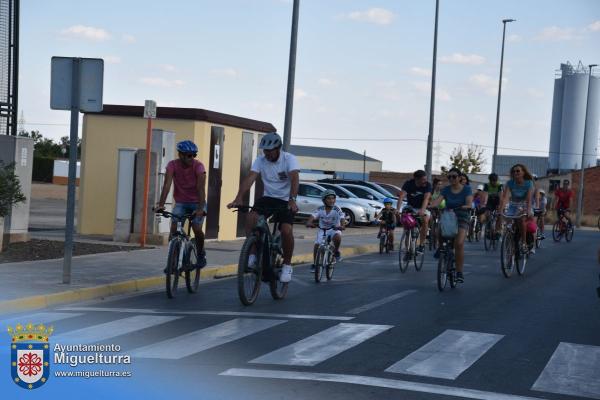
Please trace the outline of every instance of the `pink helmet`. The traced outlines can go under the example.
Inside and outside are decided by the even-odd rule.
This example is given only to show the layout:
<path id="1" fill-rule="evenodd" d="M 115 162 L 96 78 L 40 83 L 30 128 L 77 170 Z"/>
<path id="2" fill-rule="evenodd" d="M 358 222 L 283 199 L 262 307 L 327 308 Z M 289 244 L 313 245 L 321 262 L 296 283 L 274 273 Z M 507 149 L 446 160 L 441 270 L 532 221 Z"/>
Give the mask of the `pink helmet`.
<path id="1" fill-rule="evenodd" d="M 410 229 L 414 228 L 417 224 L 417 222 L 413 215 L 409 213 L 403 213 L 401 217 L 400 222 L 404 228 L 405 229 Z"/>
<path id="2" fill-rule="evenodd" d="M 527 232 L 532 234 L 536 233 L 537 229 L 537 225 L 535 221 L 533 219 L 529 219 L 526 224 Z"/>

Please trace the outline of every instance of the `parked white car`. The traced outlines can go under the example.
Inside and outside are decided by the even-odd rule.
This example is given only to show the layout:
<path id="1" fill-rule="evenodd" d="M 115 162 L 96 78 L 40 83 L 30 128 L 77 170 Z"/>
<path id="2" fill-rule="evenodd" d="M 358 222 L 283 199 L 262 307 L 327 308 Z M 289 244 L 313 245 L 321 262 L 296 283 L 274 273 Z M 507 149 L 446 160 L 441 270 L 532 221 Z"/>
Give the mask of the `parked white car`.
<path id="1" fill-rule="evenodd" d="M 337 184 L 319 182 L 318 185 L 323 187 L 326 189 L 330 189 L 335 191 L 339 199 L 350 199 L 360 204 L 367 209 L 370 216 L 370 220 L 369 222 L 373 223 L 377 221 L 377 216 L 379 212 L 383 206 L 383 204 L 377 201 L 365 199 L 360 198 L 353 193 L 347 189 Z"/>

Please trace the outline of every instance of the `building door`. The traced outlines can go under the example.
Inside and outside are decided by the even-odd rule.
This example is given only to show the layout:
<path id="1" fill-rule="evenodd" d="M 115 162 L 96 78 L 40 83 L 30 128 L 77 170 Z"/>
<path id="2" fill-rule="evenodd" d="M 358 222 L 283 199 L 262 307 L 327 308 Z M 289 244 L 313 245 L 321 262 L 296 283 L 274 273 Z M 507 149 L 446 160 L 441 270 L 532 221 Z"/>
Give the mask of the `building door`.
<path id="1" fill-rule="evenodd" d="M 249 175 L 253 159 L 253 151 L 254 133 L 244 132 L 242 134 L 241 156 L 240 173 L 240 186 L 244 180 Z M 245 213 L 238 213 L 237 220 L 237 236 L 241 237 L 245 236 L 245 222 L 247 214 Z M 243 196 L 243 205 L 248 205 L 250 201 L 250 191 Z"/>
<path id="2" fill-rule="evenodd" d="M 207 203 L 208 211 L 206 222 L 206 238 L 210 239 L 214 239 L 218 238 L 219 228 L 222 178 L 223 156 L 224 128 L 220 127 L 212 126 L 211 131 L 210 153 L 208 177 Z"/>

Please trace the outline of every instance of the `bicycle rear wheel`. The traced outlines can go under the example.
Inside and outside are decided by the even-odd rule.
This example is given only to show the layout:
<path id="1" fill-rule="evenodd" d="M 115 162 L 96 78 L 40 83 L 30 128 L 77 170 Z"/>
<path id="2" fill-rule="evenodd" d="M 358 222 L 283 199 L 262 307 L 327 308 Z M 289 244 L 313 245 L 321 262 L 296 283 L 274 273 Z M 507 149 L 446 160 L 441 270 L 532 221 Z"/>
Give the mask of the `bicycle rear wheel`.
<path id="1" fill-rule="evenodd" d="M 566 230 L 567 228 L 565 235 L 565 239 L 567 242 L 571 242 L 572 239 L 574 234 L 574 227 L 572 224 L 568 224 Z"/>
<path id="2" fill-rule="evenodd" d="M 514 243 L 513 239 L 512 234 L 506 232 L 502 239 L 501 246 L 501 269 L 503 274 L 506 278 L 510 278 L 512 274 L 513 265 L 514 259 Z"/>
<path id="3" fill-rule="evenodd" d="M 325 256 L 324 258 L 325 253 L 323 248 L 324 247 L 320 246 L 317 251 L 316 259 L 315 261 L 315 265 L 314 278 L 316 283 L 319 283 L 321 281 L 323 273 L 325 261 L 324 262 Z"/>
<path id="4" fill-rule="evenodd" d="M 237 276 L 238 290 L 238 296 L 243 305 L 252 305 L 257 299 L 260 289 L 262 273 L 262 255 L 260 249 L 261 244 L 256 235 L 252 234 L 251 236 L 247 237 L 242 247 L 239 260 Z M 256 263 L 253 268 L 249 268 L 248 263 L 248 259 L 253 249 L 256 253 Z"/>
<path id="5" fill-rule="evenodd" d="M 399 247 L 399 266 L 401 273 L 405 273 L 408 267 L 410 260 L 410 246 L 411 244 L 410 231 L 405 230 L 402 235 Z"/>
<path id="6" fill-rule="evenodd" d="M 444 291 L 447 284 L 448 279 L 446 259 L 446 251 L 443 249 L 438 260 L 437 275 L 437 287 L 440 292 Z"/>
<path id="7" fill-rule="evenodd" d="M 196 293 L 199 286 L 199 282 L 201 274 L 201 269 L 197 267 L 198 262 L 196 245 L 192 242 L 188 241 L 185 246 L 184 260 L 183 264 L 185 269 L 185 280 L 187 289 L 189 293 Z"/>
<path id="8" fill-rule="evenodd" d="M 273 299 L 277 300 L 281 300 L 286 296 L 288 289 L 288 282 L 280 282 L 279 277 L 281 271 L 283 262 L 282 255 L 275 251 L 271 251 L 271 265 L 272 271 L 269 284 L 271 295 Z"/>
<path id="9" fill-rule="evenodd" d="M 168 298 L 175 298 L 178 286 L 179 276 L 179 265 L 180 253 L 182 250 L 182 242 L 178 239 L 174 239 L 170 241 L 169 246 L 167 261 L 167 267 L 165 271 L 166 281 L 166 292 Z"/>
<path id="10" fill-rule="evenodd" d="M 561 225 L 560 221 L 557 221 L 553 226 L 553 232 L 552 230 L 553 239 L 555 242 L 559 242 L 562 238 L 563 234 Z"/>

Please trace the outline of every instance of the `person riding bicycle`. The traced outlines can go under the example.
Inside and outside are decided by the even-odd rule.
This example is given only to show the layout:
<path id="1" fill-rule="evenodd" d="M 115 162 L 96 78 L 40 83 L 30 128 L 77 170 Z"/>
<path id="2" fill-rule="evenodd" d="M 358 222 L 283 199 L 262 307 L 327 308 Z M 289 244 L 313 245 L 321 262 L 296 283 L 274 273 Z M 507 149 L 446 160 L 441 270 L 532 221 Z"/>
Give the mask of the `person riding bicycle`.
<path id="1" fill-rule="evenodd" d="M 406 195 L 408 206 L 416 210 L 417 215 L 422 219 L 422 223 L 420 225 L 420 231 L 419 246 L 416 248 L 418 253 L 424 253 L 424 245 L 431 214 L 427 207 L 430 201 L 432 190 L 432 185 L 428 182 L 426 172 L 422 170 L 416 170 L 413 175 L 413 179 L 406 181 L 403 185 L 401 190 L 398 194 L 398 209 L 401 209 L 401 205 L 404 198 Z"/>
<path id="2" fill-rule="evenodd" d="M 469 211 L 472 207 L 473 197 L 471 186 L 461 184 L 459 179 L 462 175 L 460 170 L 455 167 L 449 170 L 447 176 L 450 184 L 442 189 L 440 197 L 433 202 L 432 206 L 438 206 L 444 199 L 446 202 L 446 209 L 454 210 L 458 221 L 458 234 L 454 239 L 455 261 L 456 259 L 457 282 L 464 282 L 463 268 L 464 266 L 464 242 L 466 234 L 469 228 Z M 435 258 L 439 258 L 439 248 L 434 255 Z"/>
<path id="3" fill-rule="evenodd" d="M 537 190 L 537 191 L 537 201 L 535 204 L 533 199 L 532 202 L 532 206 L 536 208 L 534 208 L 534 213 L 538 220 L 538 224 L 540 231 L 540 237 L 542 240 L 545 239 L 544 230 L 544 219 L 546 214 L 547 204 L 547 199 L 545 191 L 542 189 Z"/>
<path id="4" fill-rule="evenodd" d="M 249 212 L 246 221 L 246 235 L 250 235 L 258 220 L 258 214 L 263 215 L 267 218 L 272 215 L 280 223 L 279 228 L 282 240 L 283 262 L 280 278 L 280 282 L 290 282 L 292 277 L 292 270 L 291 263 L 294 247 L 293 227 L 294 215 L 299 210 L 296 202 L 299 186 L 299 172 L 300 168 L 296 157 L 290 153 L 281 150 L 282 140 L 278 133 L 273 132 L 263 135 L 258 148 L 263 150 L 264 155 L 256 159 L 253 163 L 250 172 L 241 184 L 235 199 L 226 206 L 232 208 L 243 204 L 243 196 L 248 192 L 259 175 L 263 183 L 264 189 L 264 196 L 254 202 L 254 206 L 256 210 Z M 249 255 L 248 266 L 251 268 L 256 265 L 256 253 Z"/>
<path id="5" fill-rule="evenodd" d="M 387 197 L 383 200 L 384 206 L 379 215 L 380 227 L 377 237 L 379 239 L 384 231 L 387 230 L 389 231 L 389 239 L 393 244 L 394 240 L 394 230 L 396 226 L 397 222 L 396 216 L 397 210 L 393 206 L 394 199 Z"/>
<path id="6" fill-rule="evenodd" d="M 158 212 L 164 210 L 167 197 L 173 182 L 174 188 L 173 196 L 176 204 L 171 213 L 180 218 L 187 214 L 195 214 L 192 223 L 192 229 L 194 233 L 197 252 L 197 268 L 203 268 L 206 264 L 206 255 L 204 249 L 204 234 L 202 230 L 202 226 L 206 212 L 206 197 L 205 193 L 206 171 L 203 163 L 195 159 L 198 152 L 198 148 L 195 143 L 189 140 L 177 143 L 178 158 L 169 162 L 166 167 L 165 179 L 158 204 L 154 210 Z M 171 234 L 175 233 L 177 229 L 176 221 L 171 222 Z"/>
<path id="7" fill-rule="evenodd" d="M 499 182 L 497 173 L 492 172 L 492 173 L 488 175 L 488 183 L 484 184 L 483 190 L 484 194 L 483 204 L 485 205 L 485 213 L 483 223 L 490 217 L 491 212 L 495 210 L 498 211 L 500 203 L 501 196 L 503 189 L 503 185 Z M 501 219 L 499 215 L 496 219 L 496 224 L 495 229 L 496 235 L 496 239 L 499 239 L 500 235 L 501 227 Z"/>
<path id="8" fill-rule="evenodd" d="M 568 179 L 564 179 L 562 188 L 555 189 L 554 196 L 554 207 L 556 211 L 557 217 L 560 221 L 562 215 L 566 218 L 569 224 L 573 224 L 570 217 L 570 203 L 574 196 L 574 192 L 569 188 L 570 183 Z"/>
<path id="9" fill-rule="evenodd" d="M 532 199 L 534 191 L 533 177 L 528 170 L 523 164 L 515 164 L 510 170 L 510 174 L 512 179 L 507 182 L 504 190 L 500 207 L 501 211 L 508 204 L 507 216 L 525 214 L 520 219 L 521 242 L 522 252 L 525 254 L 529 252 L 529 248 L 527 244 L 527 220 L 533 215 L 532 206 Z"/>
<path id="10" fill-rule="evenodd" d="M 319 246 L 325 235 L 330 238 L 334 244 L 335 250 L 334 256 L 337 262 L 341 260 L 339 249 L 341 244 L 342 234 L 341 230 L 344 230 L 345 220 L 345 213 L 335 204 L 337 195 L 333 190 L 326 190 L 320 195 L 324 204 L 312 213 L 305 225 L 310 228 L 315 228 L 314 221 L 319 220 L 319 230 L 315 242 L 313 254 L 313 263 L 310 271 L 314 272 L 317 253 Z"/>
<path id="11" fill-rule="evenodd" d="M 481 227 L 483 223 L 483 219 L 482 217 L 485 212 L 485 208 L 483 200 L 484 200 L 485 194 L 483 190 L 485 185 L 479 184 L 476 189 L 473 200 L 473 209 L 479 223 Z"/>

